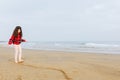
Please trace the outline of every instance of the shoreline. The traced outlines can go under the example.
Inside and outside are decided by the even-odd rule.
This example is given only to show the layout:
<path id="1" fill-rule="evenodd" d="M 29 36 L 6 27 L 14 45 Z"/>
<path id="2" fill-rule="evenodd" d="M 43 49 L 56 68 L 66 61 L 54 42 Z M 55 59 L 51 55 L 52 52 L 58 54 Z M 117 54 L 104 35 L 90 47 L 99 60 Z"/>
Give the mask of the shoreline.
<path id="1" fill-rule="evenodd" d="M 102 43 L 95 41 L 97 42 L 44 42 L 34 41 L 32 42 L 24 43 L 20 46 L 22 46 L 22 48 L 27 49 L 37 50 L 52 51 L 60 51 L 69 52 L 73 52 L 77 53 L 75 52 L 86 53 L 93 53 L 108 54 L 120 54 L 120 42 L 112 42 L 108 44 L 108 42 L 104 42 L 106 43 L 102 42 Z M 1 42 L 1 46 L 6 47 L 8 47 L 7 42 L 3 42 L 2 44 Z"/>
<path id="2" fill-rule="evenodd" d="M 84 54 L 82 53 L 87 54 L 85 53 L 92 54 L 105 54 L 108 55 L 106 54 L 110 55 L 108 54 L 113 55 L 120 55 L 120 53 L 118 52 L 101 52 L 89 51 L 76 51 L 64 50 L 44 50 L 40 49 L 42 50 L 38 49 L 33 49 L 25 48 L 21 48 L 24 50 L 39 51 L 45 51 L 56 52 L 60 52 L 73 53 L 79 53 L 80 55 L 80 53 Z M 10 47 L 6 46 L 8 47 L 4 46 L 0 46 L 2 48 L 11 48 L 12 49 L 13 48 L 14 50 L 14 47 Z"/>

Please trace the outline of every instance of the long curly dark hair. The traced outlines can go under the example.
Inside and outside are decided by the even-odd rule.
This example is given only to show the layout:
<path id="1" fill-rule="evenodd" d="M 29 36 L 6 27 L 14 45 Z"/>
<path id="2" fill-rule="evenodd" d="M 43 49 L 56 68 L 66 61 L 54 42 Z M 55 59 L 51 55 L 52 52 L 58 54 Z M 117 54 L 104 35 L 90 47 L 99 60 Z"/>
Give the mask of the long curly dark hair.
<path id="1" fill-rule="evenodd" d="M 23 35 L 21 26 L 16 26 L 16 27 L 13 32 L 13 34 L 16 38 L 18 35 L 18 31 L 20 28 L 20 34 L 22 38 Z"/>

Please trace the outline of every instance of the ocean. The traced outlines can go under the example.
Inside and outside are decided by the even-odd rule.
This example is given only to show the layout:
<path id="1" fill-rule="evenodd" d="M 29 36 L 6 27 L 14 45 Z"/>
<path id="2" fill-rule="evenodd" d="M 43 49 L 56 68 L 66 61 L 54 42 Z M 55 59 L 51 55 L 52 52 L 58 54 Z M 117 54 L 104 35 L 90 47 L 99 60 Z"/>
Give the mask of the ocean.
<path id="1" fill-rule="evenodd" d="M 30 41 L 20 44 L 22 45 L 22 48 L 27 49 L 41 50 L 45 50 L 60 51 L 75 52 L 86 52 L 90 53 L 88 52 L 92 53 L 90 52 L 95 53 L 101 53 L 116 54 L 120 54 L 120 41 L 53 41 L 49 42 L 51 41 L 47 42 L 36 41 L 32 41 L 28 42 Z M 5 41 L 1 42 L 0 43 L 3 47 L 11 47 L 7 45 L 7 42 L 3 42 Z"/>

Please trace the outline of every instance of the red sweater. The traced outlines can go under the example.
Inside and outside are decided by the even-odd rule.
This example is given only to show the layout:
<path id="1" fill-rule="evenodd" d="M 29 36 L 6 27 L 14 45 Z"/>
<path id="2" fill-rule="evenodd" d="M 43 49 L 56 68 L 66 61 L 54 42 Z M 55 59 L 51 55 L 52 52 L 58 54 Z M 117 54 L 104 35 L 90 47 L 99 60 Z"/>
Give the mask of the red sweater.
<path id="1" fill-rule="evenodd" d="M 25 42 L 27 40 L 22 39 L 21 35 L 19 33 L 17 37 L 16 38 L 13 34 L 9 40 L 8 45 L 9 43 L 9 45 L 13 43 L 14 44 L 18 45 L 22 42 Z"/>

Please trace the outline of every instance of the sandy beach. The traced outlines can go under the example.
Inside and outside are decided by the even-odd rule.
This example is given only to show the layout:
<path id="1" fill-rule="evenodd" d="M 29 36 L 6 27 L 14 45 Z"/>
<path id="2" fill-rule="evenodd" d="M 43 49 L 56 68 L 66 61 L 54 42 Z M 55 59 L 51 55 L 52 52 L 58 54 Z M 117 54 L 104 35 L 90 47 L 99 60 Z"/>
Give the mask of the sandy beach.
<path id="1" fill-rule="evenodd" d="M 14 62 L 14 49 L 12 48 L 6 48 L 0 47 L 0 80 L 120 80 L 120 55 L 116 54 L 106 54 L 88 53 L 67 52 L 49 51 L 31 50 L 24 49 L 23 52 L 23 59 L 26 60 L 22 63 L 17 64 L 15 63 Z"/>

